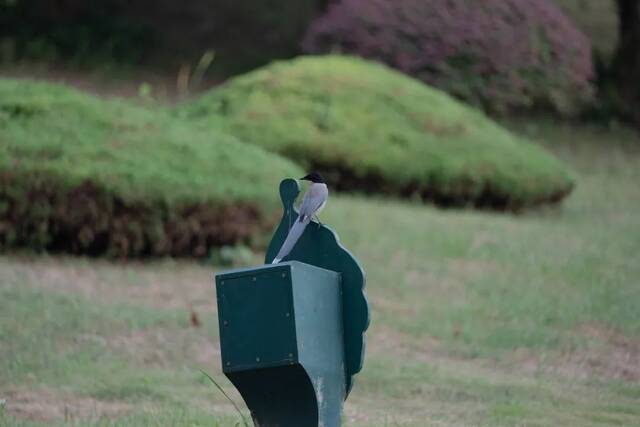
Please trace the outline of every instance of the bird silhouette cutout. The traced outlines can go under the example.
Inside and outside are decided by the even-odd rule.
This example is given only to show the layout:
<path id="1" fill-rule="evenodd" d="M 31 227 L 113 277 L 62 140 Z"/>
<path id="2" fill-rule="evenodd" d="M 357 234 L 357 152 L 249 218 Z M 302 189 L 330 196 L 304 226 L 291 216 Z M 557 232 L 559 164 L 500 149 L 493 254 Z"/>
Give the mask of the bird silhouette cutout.
<path id="1" fill-rule="evenodd" d="M 364 271 L 349 251 L 341 245 L 338 236 L 326 225 L 315 222 L 317 226 L 304 227 L 296 243 L 282 261 L 297 261 L 340 273 L 341 277 L 345 355 L 346 391 L 350 391 L 352 383 L 352 376 L 362 370 L 365 346 L 365 332 L 369 326 L 370 318 L 369 306 L 365 291 L 365 278 Z M 294 204 L 301 191 L 298 181 L 294 179 L 284 179 L 280 185 L 280 195 L 283 206 L 283 216 L 270 242 L 265 259 L 265 263 L 271 264 L 281 249 L 291 229 L 298 220 L 300 215 Z"/>

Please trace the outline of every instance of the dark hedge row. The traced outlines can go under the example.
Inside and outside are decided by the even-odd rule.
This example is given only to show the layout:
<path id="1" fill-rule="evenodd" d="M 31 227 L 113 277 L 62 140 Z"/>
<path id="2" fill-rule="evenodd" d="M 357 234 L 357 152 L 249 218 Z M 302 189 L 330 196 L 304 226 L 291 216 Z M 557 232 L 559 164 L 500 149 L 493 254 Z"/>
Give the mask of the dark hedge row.
<path id="1" fill-rule="evenodd" d="M 62 1 L 40 0 L 0 0 L 0 41 L 13 40 L 16 59 L 26 57 L 41 60 L 103 60 L 130 63 L 159 63 L 172 66 L 192 63 L 200 58 L 206 50 L 215 50 L 214 72 L 238 72 L 263 64 L 274 58 L 290 57 L 298 52 L 300 40 L 310 23 L 325 6 L 326 0 L 282 0 L 266 1 L 244 0 L 195 0 L 184 2 L 169 0 L 68 0 Z"/>
<path id="2" fill-rule="evenodd" d="M 141 53 L 151 46 L 154 37 L 150 28 L 126 12 L 129 6 L 127 0 L 68 0 L 62 1 L 40 0 L 1 0 L 0 5 L 0 37 L 6 47 L 11 42 L 14 59 L 26 59 L 46 60 L 88 58 L 127 62 L 137 62 Z"/>
<path id="3" fill-rule="evenodd" d="M 303 46 L 307 53 L 342 52 L 380 61 L 458 97 L 492 111 L 549 106 L 562 113 L 573 113 L 590 97 L 593 72 L 590 45 L 588 40 L 551 0 L 485 0 L 481 1 L 451 0 L 342 0 L 329 8 L 328 12 L 313 24 L 306 35 Z"/>
<path id="4" fill-rule="evenodd" d="M 23 247 L 38 251 L 61 252 L 96 256 L 103 255 L 114 257 L 167 256 L 185 256 L 204 257 L 214 247 L 249 241 L 254 236 L 267 231 L 262 213 L 255 205 L 235 203 L 220 205 L 203 204 L 185 205 L 178 208 L 157 201 L 133 202 L 124 201 L 116 194 L 112 194 L 88 180 L 81 184 L 73 186 L 65 186 L 64 180 L 35 174 L 15 174 L 5 171 L 0 178 L 0 249 Z"/>

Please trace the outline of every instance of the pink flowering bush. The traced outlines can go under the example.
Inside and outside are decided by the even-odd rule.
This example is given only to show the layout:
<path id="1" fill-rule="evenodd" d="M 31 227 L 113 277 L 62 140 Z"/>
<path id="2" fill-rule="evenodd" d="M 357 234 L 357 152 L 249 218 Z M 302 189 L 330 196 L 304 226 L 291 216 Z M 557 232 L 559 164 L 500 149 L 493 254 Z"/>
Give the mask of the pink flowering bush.
<path id="1" fill-rule="evenodd" d="M 311 25 L 303 41 L 303 49 L 308 53 L 338 52 L 378 60 L 452 94 L 457 97 L 495 112 L 529 108 L 549 107 L 561 113 L 575 113 L 590 97 L 593 68 L 589 41 L 551 0 L 341 0 L 330 7 L 328 11 Z"/>

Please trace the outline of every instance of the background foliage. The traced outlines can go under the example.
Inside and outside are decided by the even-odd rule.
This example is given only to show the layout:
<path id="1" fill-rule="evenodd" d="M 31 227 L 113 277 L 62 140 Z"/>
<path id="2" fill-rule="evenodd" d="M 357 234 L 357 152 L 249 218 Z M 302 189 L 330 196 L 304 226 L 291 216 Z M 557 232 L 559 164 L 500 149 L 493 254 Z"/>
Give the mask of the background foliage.
<path id="1" fill-rule="evenodd" d="M 74 59 L 78 61 L 95 60 L 123 62 L 131 63 L 140 61 L 140 53 L 151 47 L 153 37 L 149 28 L 128 13 L 129 2 L 122 0 L 61 0 L 57 1 L 41 0 L 0 0 L 0 37 L 3 41 L 6 56 L 11 56 L 13 60 L 21 59 L 44 60 L 50 61 Z"/>
<path id="2" fill-rule="evenodd" d="M 86 0 L 1 0 L 0 5 L 0 62 L 44 61 L 50 64 L 140 64 L 155 71 L 163 69 L 189 74 L 203 56 L 213 54 L 214 62 L 206 71 L 208 81 L 217 82 L 237 73 L 248 71 L 276 59 L 293 57 L 305 47 L 307 52 L 328 52 L 337 47 L 343 51 L 377 59 L 418 77 L 454 95 L 494 113 L 540 110 L 583 115 L 609 122 L 620 119 L 638 123 L 636 115 L 638 90 L 632 82 L 638 55 L 635 40 L 640 38 L 632 29 L 640 26 L 640 17 L 632 19 L 630 25 L 620 26 L 618 17 L 635 15 L 623 11 L 626 3 L 633 9 L 634 0 L 540 0 L 472 2 L 457 0 L 415 1 L 363 0 L 274 0 L 257 2 L 252 0 L 196 0 L 182 3 L 168 0 Z M 589 41 L 575 27 L 572 20 L 589 35 Z M 594 50 L 595 75 L 590 52 L 591 46 Z M 592 96 L 595 80 L 597 100 Z M 618 29 L 626 35 L 618 38 Z"/>
<path id="3" fill-rule="evenodd" d="M 515 108 L 550 107 L 562 113 L 576 112 L 589 97 L 593 72 L 589 41 L 551 0 L 494 0 L 478 2 L 442 0 L 425 1 L 417 0 L 343 0 L 330 8 L 327 14 L 313 24 L 305 38 L 304 47 L 307 52 L 314 53 L 338 51 L 380 61 L 444 90 L 464 100 L 493 111 L 504 111 Z"/>
<path id="4" fill-rule="evenodd" d="M 225 74 L 241 71 L 264 63 L 273 58 L 293 56 L 298 50 L 299 42 L 308 24 L 325 2 L 321 0 L 276 0 L 261 2 L 249 0 L 198 0 L 183 2 L 168 0 L 57 0 L 0 0 L 0 36 L 12 42 L 16 58 L 67 60 L 71 58 L 83 62 L 109 59 L 121 63 L 150 63 L 174 66 L 197 59 L 206 51 L 214 50 Z"/>

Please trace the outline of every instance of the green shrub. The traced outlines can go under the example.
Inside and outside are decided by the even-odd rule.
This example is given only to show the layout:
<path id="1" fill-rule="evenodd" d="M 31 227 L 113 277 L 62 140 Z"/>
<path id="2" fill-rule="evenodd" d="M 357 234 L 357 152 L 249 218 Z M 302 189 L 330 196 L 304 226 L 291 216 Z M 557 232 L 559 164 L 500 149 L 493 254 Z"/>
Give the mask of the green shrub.
<path id="1" fill-rule="evenodd" d="M 471 205 L 504 209 L 517 209 L 523 206 L 558 201 L 571 192 L 573 186 L 571 176 L 563 164 L 539 147 L 515 136 L 489 119 L 484 114 L 464 105 L 445 94 L 384 66 L 355 58 L 330 56 L 300 58 L 292 61 L 280 62 L 239 77 L 182 107 L 181 114 L 225 129 L 242 139 L 293 159 L 305 168 L 316 168 L 325 172 L 331 184 L 340 189 L 403 195 L 417 195 L 444 205 Z"/>
<path id="2" fill-rule="evenodd" d="M 277 187 L 280 178 L 302 173 L 297 167 L 288 161 L 254 146 L 245 144 L 214 130 L 204 132 L 191 129 L 163 111 L 133 106 L 117 100 L 102 100 L 61 86 L 17 80 L 0 80 L 0 248 L 20 247 L 96 255 L 104 254 L 113 256 L 184 255 L 207 256 L 211 247 L 246 242 L 274 222 L 278 202 Z"/>

